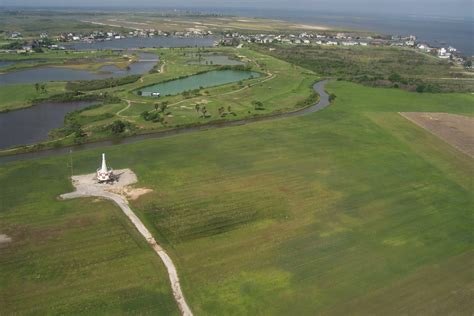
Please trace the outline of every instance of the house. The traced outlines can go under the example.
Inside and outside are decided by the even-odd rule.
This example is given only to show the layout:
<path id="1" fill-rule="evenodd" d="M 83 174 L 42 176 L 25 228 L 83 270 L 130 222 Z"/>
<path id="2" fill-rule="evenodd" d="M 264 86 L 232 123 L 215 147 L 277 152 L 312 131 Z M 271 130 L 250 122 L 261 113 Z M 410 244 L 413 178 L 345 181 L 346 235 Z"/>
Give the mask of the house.
<path id="1" fill-rule="evenodd" d="M 344 46 L 353 46 L 357 45 L 357 42 L 351 41 L 344 41 L 340 43 Z"/>
<path id="2" fill-rule="evenodd" d="M 447 51 L 447 49 L 443 47 L 439 49 L 438 50 L 438 57 L 442 59 L 447 59 L 451 57 L 451 53 Z"/>
<path id="3" fill-rule="evenodd" d="M 22 36 L 20 32 L 13 32 L 10 34 L 10 38 L 14 39 L 19 38 L 23 37 Z"/>

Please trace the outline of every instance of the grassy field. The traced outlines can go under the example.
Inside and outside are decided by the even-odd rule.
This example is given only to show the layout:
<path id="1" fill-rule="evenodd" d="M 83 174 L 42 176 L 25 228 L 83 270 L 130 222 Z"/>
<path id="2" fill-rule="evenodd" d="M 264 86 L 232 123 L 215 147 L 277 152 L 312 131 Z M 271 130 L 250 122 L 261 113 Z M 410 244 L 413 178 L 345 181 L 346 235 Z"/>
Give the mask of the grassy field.
<path id="1" fill-rule="evenodd" d="M 35 11 L 21 10 L 23 11 L 0 11 L 0 29 L 5 32 L 21 32 L 24 37 L 36 37 L 43 32 L 46 32 L 54 36 L 56 36 L 64 32 L 89 33 L 93 31 L 119 31 L 123 32 L 128 30 L 118 27 L 96 25 L 80 21 L 84 18 L 84 15 L 65 11 L 61 12 Z"/>
<path id="2" fill-rule="evenodd" d="M 138 102 L 120 115 L 127 116 L 136 123 L 145 128 L 157 128 L 157 124 L 148 123 L 141 119 L 133 118 L 146 110 L 152 111 L 156 102 L 169 102 L 168 112 L 173 116 L 166 117 L 167 127 L 198 122 L 204 122 L 219 119 L 218 108 L 222 106 L 231 107 L 236 116 L 228 116 L 224 119 L 237 119 L 248 116 L 269 114 L 273 112 L 293 109 L 301 102 L 307 99 L 312 93 L 312 85 L 318 78 L 314 73 L 269 56 L 245 49 L 208 49 L 212 52 L 237 56 L 250 66 L 253 71 L 261 72 L 263 76 L 256 79 L 245 80 L 242 84 L 237 83 L 201 89 L 200 94 L 189 99 L 181 95 L 159 98 L 142 97 L 129 93 L 127 90 L 191 74 L 199 71 L 215 69 L 215 67 L 204 65 L 189 65 L 190 55 L 195 49 L 171 50 L 165 49 L 158 51 L 165 64 L 165 74 L 143 76 L 143 81 L 127 86 L 126 91 L 117 94 L 124 98 Z M 206 119 L 201 119 L 194 109 L 196 104 L 205 105 L 210 116 Z M 256 111 L 251 101 L 259 101 L 263 103 L 263 109 Z M 114 90 L 123 90 L 122 86 Z"/>
<path id="3" fill-rule="evenodd" d="M 20 165 L 3 167 L 0 172 L 2 187 L 0 191 L 0 231 L 13 239 L 11 244 L 0 244 L 0 315 L 23 314 L 79 314 L 104 313 L 119 314 L 123 313 L 173 315 L 179 314 L 172 296 L 165 268 L 118 207 L 108 202 L 97 200 L 56 201 L 58 194 L 72 190 L 66 169 L 48 163 L 40 162 L 28 162 Z M 31 170 L 42 170 L 32 177 Z"/>
<path id="4" fill-rule="evenodd" d="M 193 124 L 204 124 L 215 121 L 226 121 L 298 109 L 314 103 L 316 99 L 311 85 L 319 79 L 313 72 L 272 57 L 246 49 L 220 48 L 194 49 L 149 49 L 145 51 L 156 53 L 160 56 L 160 61 L 156 68 L 164 72 L 145 73 L 137 82 L 104 89 L 84 92 L 96 94 L 105 93 L 120 99 L 110 104 L 81 112 L 77 119 L 86 133 L 88 141 L 111 138 L 110 132 L 104 128 L 116 120 L 128 121 L 135 127 L 131 133 L 148 133 Z M 195 74 L 200 72 L 220 69 L 221 65 L 198 65 L 190 64 L 195 58 L 197 52 L 204 54 L 215 54 L 241 60 L 253 71 L 260 72 L 260 77 L 228 84 L 203 88 L 189 96 L 181 94 L 156 98 L 140 96 L 135 92 L 146 86 Z M 45 97 L 64 91 L 65 83 L 47 83 L 51 88 L 46 94 L 36 93 L 34 85 L 11 85 L 0 87 L 0 94 L 5 96 L 0 105 L 0 109 L 13 109 L 31 105 L 34 98 Z M 166 111 L 158 113 L 160 117 L 160 122 L 147 121 L 141 115 L 144 111 L 156 112 L 156 104 L 168 103 Z M 73 136 L 65 139 L 61 133 L 55 145 L 69 145 L 74 141 Z M 206 117 L 196 110 L 196 106 L 207 108 Z M 262 107 L 255 107 L 254 102 L 262 102 Z M 218 112 L 223 106 L 225 114 Z M 131 102 L 129 107 L 127 101 Z"/>
<path id="5" fill-rule="evenodd" d="M 30 106 L 34 100 L 51 97 L 52 95 L 59 94 L 65 92 L 65 83 L 57 82 L 46 83 L 46 92 L 43 93 L 41 90 L 37 91 L 34 84 L 26 84 L 6 85 L 0 86 L 0 111 L 11 110 L 22 108 Z"/>
<path id="6" fill-rule="evenodd" d="M 418 85 L 422 84 L 433 91 L 456 92 L 470 92 L 474 91 L 474 73 L 468 71 L 460 65 L 454 65 L 445 60 L 441 60 L 437 57 L 408 48 L 364 46 L 347 47 L 337 46 L 333 47 L 315 45 L 311 46 L 265 45 L 254 45 L 254 49 L 261 51 L 311 70 L 323 76 L 338 78 L 375 86 L 391 86 L 395 84 L 408 90 L 414 91 Z M 273 48 L 273 51 L 268 51 L 268 48 Z M 391 77 L 394 73 L 397 77 Z"/>
<path id="7" fill-rule="evenodd" d="M 130 167 L 138 174 L 140 186 L 155 190 L 130 204 L 171 255 L 178 268 L 187 299 L 196 315 L 257 315 L 374 314 L 472 314 L 473 251 L 472 212 L 472 159 L 400 116 L 398 111 L 437 111 L 473 115 L 474 96 L 467 94 L 416 94 L 394 89 L 371 88 L 340 81 L 328 84 L 328 91 L 337 95 L 333 104 L 325 110 L 302 117 L 265 122 L 75 153 L 75 174 L 90 172 L 97 167 L 99 154 L 107 151 L 109 164 L 116 169 Z M 150 296 L 139 305 L 142 312 L 163 306 L 152 295 L 169 302 L 164 281 L 149 284 L 151 270 L 132 278 L 129 272 L 146 263 L 130 254 L 153 257 L 110 205 L 92 200 L 64 202 L 56 201 L 54 196 L 71 189 L 67 182 L 67 156 L 0 165 L 0 185 L 8 189 L 1 191 L 0 232 L 13 235 L 13 241 L 0 251 L 1 262 L 9 262 L 8 269 L 0 271 L 2 297 L 9 301 L 8 293 L 16 293 L 14 304 L 28 310 L 30 297 L 40 300 L 42 294 L 22 296 L 24 279 L 33 279 L 41 269 L 32 268 L 28 255 L 16 255 L 17 249 L 27 249 L 40 267 L 49 272 L 41 285 L 48 290 L 71 276 L 90 283 L 95 302 L 113 302 L 121 298 L 114 288 L 134 284 L 131 297 L 148 287 Z M 110 255 L 110 266 L 101 277 L 114 279 L 110 284 L 101 281 L 102 290 L 93 286 L 101 273 L 81 275 L 83 265 L 70 263 L 66 243 L 71 240 L 81 246 L 73 251 L 79 263 L 91 257 L 87 247 L 99 247 L 106 252 L 126 246 L 121 254 L 130 260 L 122 273 L 134 281 L 113 277 L 122 261 Z M 23 241 L 13 234 L 20 225 L 56 227 L 61 234 L 71 234 L 69 238 L 51 238 L 37 250 L 33 241 Z M 82 287 L 70 282 L 56 303 L 76 301 L 67 306 L 88 306 L 88 313 L 99 313 L 110 305 L 89 304 L 89 299 L 74 295 Z M 85 231 L 65 225 L 67 219 L 88 217 L 92 223 Z M 154 280 L 165 280 L 159 265 L 153 261 Z M 117 237 L 108 226 L 121 221 Z M 56 264 L 65 268 L 64 274 L 53 274 Z M 105 234 L 111 241 L 98 240 Z"/>
<path id="8" fill-rule="evenodd" d="M 43 66 L 48 66 L 63 67 L 73 69 L 96 71 L 96 72 L 100 71 L 100 68 L 107 65 L 115 65 L 120 68 L 125 69 L 130 63 L 129 58 L 124 58 L 120 53 L 109 51 L 79 52 L 81 51 L 67 51 L 47 50 L 42 53 L 30 53 L 26 54 L 8 53 L 0 54 L 0 60 L 5 61 L 11 61 L 15 63 L 1 68 L 0 74 L 17 71 L 29 68 L 33 68 Z M 139 59 L 135 56 L 130 58 L 133 60 Z"/>

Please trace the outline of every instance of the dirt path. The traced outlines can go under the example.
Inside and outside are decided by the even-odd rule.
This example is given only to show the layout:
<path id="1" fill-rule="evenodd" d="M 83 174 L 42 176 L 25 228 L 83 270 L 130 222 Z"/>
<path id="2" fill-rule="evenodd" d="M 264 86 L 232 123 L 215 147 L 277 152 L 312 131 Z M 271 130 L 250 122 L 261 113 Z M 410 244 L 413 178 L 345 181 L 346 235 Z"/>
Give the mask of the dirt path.
<path id="1" fill-rule="evenodd" d="M 173 295 L 183 316 L 193 316 L 192 312 L 186 301 L 182 292 L 176 268 L 172 260 L 165 251 L 156 241 L 152 235 L 141 221 L 130 208 L 127 200 L 124 196 L 108 191 L 122 188 L 137 181 L 135 174 L 128 168 L 123 170 L 116 170 L 115 173 L 120 175 L 119 181 L 112 185 L 104 184 L 99 184 L 94 180 L 95 174 L 91 174 L 72 177 L 73 184 L 77 190 L 73 192 L 60 195 L 60 199 L 71 199 L 83 197 L 100 197 L 111 200 L 118 205 L 140 233 L 161 259 L 167 269 L 172 289 Z"/>
<path id="2" fill-rule="evenodd" d="M 239 89 L 215 95 L 208 96 L 211 97 L 209 98 L 233 94 L 244 90 L 254 86 L 276 78 L 276 75 L 269 73 L 268 76 L 261 80 L 257 82 Z M 123 100 L 128 103 L 126 107 L 116 112 L 116 115 L 124 118 L 127 117 L 138 117 L 138 115 L 133 116 L 125 115 L 121 115 L 121 113 L 129 109 L 132 103 L 146 103 L 148 102 L 133 101 L 125 99 Z M 167 106 L 172 107 L 178 105 L 184 102 L 188 102 L 194 99 L 201 98 L 204 96 L 197 96 L 192 98 L 186 99 L 173 103 Z M 161 66 L 163 70 L 164 68 L 164 64 Z M 158 110 L 152 110 L 149 112 L 153 112 Z"/>

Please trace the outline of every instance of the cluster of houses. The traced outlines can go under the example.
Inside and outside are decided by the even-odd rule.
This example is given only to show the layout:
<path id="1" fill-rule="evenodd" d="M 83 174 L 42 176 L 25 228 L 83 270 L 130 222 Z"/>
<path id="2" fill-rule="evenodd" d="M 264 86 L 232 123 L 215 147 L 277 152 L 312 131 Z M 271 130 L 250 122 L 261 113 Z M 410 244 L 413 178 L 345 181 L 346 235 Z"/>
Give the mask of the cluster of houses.
<path id="1" fill-rule="evenodd" d="M 430 47 L 427 43 L 418 42 L 416 36 L 412 35 L 406 36 L 395 35 L 390 37 L 381 37 L 361 36 L 357 34 L 347 33 L 313 33 L 303 32 L 299 34 L 243 34 L 236 32 L 225 32 L 218 44 L 226 46 L 240 46 L 244 43 L 256 43 L 265 44 L 278 43 L 292 45 L 353 46 L 399 46 L 415 48 L 427 53 L 435 55 L 442 59 L 448 59 L 460 64 L 464 63 L 464 59 L 457 51 L 455 47 Z M 71 33 L 63 33 L 53 38 L 58 42 L 84 41 L 84 42 L 107 41 L 120 39 L 130 37 L 136 37 L 151 38 L 155 36 L 186 37 L 205 37 L 214 35 L 211 31 L 198 29 L 190 29 L 187 31 L 165 32 L 157 29 L 136 29 L 124 34 L 112 31 L 107 32 L 99 31 L 94 31 L 87 34 Z M 36 43 L 43 47 L 47 47 L 51 49 L 65 49 L 64 47 L 52 42 L 48 34 L 44 32 L 40 34 L 40 39 Z M 22 34 L 19 32 L 10 32 L 10 39 L 22 39 Z M 31 51 L 35 44 L 23 47 L 23 51 Z"/>
<path id="2" fill-rule="evenodd" d="M 348 46 L 394 46 L 415 48 L 425 52 L 433 54 L 443 59 L 450 59 L 456 62 L 463 63 L 463 58 L 457 52 L 456 48 L 449 46 L 448 48 L 440 47 L 431 47 L 427 44 L 418 42 L 416 36 L 412 35 L 406 36 L 395 35 L 390 37 L 381 38 L 383 37 L 374 38 L 370 36 L 362 37 L 356 34 L 340 33 L 314 34 L 305 32 L 298 34 L 242 34 L 235 32 L 233 33 L 226 33 L 220 42 L 221 45 L 228 46 L 235 46 L 244 43 L 255 43 L 266 44 L 277 43 L 293 45 Z"/>
<path id="3" fill-rule="evenodd" d="M 87 42 L 106 41 L 114 40 L 133 37 L 151 38 L 157 36 L 162 36 L 169 37 L 167 36 L 184 37 L 199 37 L 210 36 L 214 34 L 210 31 L 206 31 L 192 30 L 185 32 L 165 32 L 160 30 L 152 29 L 137 29 L 124 34 L 120 33 L 111 31 L 107 32 L 98 31 L 94 31 L 88 34 L 81 34 L 71 33 L 61 34 L 58 38 L 59 41 L 67 42 L 72 41 L 83 41 Z"/>

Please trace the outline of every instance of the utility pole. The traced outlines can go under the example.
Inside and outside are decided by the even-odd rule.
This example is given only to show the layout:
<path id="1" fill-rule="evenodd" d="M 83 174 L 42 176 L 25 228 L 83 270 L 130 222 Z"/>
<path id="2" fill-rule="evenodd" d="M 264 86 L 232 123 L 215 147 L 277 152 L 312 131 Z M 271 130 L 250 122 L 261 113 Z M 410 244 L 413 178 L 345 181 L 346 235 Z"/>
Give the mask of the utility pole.
<path id="1" fill-rule="evenodd" d="M 72 149 L 70 149 L 69 154 L 70 159 L 70 163 L 69 166 L 70 164 L 71 177 L 72 179 L 73 173 L 73 164 L 72 153 Z"/>

